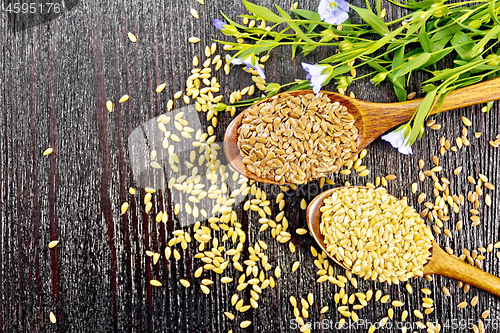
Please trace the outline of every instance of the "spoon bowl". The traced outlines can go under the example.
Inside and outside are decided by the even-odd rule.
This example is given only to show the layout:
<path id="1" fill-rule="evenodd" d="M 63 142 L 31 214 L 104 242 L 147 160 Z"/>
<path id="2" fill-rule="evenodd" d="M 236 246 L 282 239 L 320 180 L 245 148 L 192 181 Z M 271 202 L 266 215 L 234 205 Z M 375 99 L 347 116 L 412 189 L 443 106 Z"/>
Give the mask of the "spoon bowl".
<path id="1" fill-rule="evenodd" d="M 321 93 L 329 98 L 331 102 L 337 102 L 346 107 L 348 112 L 354 117 L 354 124 L 358 131 L 357 152 L 363 149 L 385 132 L 394 127 L 410 120 L 417 108 L 424 99 L 418 99 L 397 103 L 377 103 L 360 100 L 332 92 L 322 91 Z M 439 110 L 441 112 L 500 99 L 500 78 L 498 78 L 453 91 L 449 93 Z M 249 171 L 243 162 L 243 158 L 238 147 L 238 130 L 249 109 L 248 107 L 236 117 L 227 127 L 224 138 L 224 151 L 229 164 L 236 170 L 250 179 L 264 183 L 279 184 L 276 180 L 260 177 Z M 299 96 L 314 93 L 310 90 L 300 90 L 281 93 L 275 96 L 286 94 L 293 96 Z M 255 105 L 267 102 L 269 98 L 260 101 Z M 435 114 L 438 112 L 435 107 L 430 114 Z"/>
<path id="2" fill-rule="evenodd" d="M 424 274 L 436 274 L 452 278 L 474 286 L 496 295 L 500 297 L 500 278 L 492 275 L 483 271 L 478 268 L 469 265 L 449 255 L 433 240 L 431 250 L 430 248 L 431 258 L 424 266 L 423 270 Z M 313 199 L 308 206 L 306 212 L 307 223 L 310 232 L 318 245 L 328 256 L 331 259 L 342 267 L 346 268 L 344 264 L 327 251 L 323 236 L 320 231 L 321 215 L 320 209 L 324 204 L 324 200 L 329 197 L 336 191 L 345 187 L 338 187 L 326 191 L 320 194 Z M 368 188 L 359 186 L 359 188 Z"/>

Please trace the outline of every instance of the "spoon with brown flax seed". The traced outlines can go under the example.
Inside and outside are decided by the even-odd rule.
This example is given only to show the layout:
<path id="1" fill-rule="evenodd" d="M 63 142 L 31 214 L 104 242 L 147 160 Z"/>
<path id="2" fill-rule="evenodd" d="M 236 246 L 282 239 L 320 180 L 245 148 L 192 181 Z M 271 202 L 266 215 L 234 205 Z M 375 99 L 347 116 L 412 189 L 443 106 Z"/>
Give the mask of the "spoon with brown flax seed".
<path id="1" fill-rule="evenodd" d="M 265 99 L 249 107 L 239 114 L 227 127 L 224 139 L 224 150 L 226 157 L 233 168 L 250 179 L 264 183 L 287 185 L 305 183 L 339 170 L 345 163 L 386 131 L 409 120 L 424 99 L 419 99 L 396 103 L 377 103 L 360 100 L 332 92 L 321 91 L 319 101 L 311 90 L 301 90 L 281 93 Z M 500 77 L 453 91 L 448 94 L 439 110 L 441 112 L 500 99 Z M 435 107 L 430 114 L 438 113 Z"/>

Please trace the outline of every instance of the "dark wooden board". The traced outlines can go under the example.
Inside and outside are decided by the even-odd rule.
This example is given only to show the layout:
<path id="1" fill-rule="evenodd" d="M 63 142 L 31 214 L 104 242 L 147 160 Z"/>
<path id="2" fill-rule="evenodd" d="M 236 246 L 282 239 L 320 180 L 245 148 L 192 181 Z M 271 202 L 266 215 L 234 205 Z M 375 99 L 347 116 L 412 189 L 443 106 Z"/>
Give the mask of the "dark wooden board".
<path id="1" fill-rule="evenodd" d="M 288 301 L 289 296 L 304 297 L 311 291 L 316 300 L 310 321 L 327 319 L 334 323 L 341 318 L 333 305 L 334 285 L 316 283 L 316 270 L 309 249 L 313 242 L 311 236 L 293 237 L 296 253 L 275 241 L 268 232 L 258 233 L 258 216 L 243 211 L 242 203 L 235 207 L 247 233 L 247 246 L 259 239 L 269 244 L 268 254 L 271 263 L 282 267 L 283 275 L 274 289 L 265 289 L 257 309 L 240 314 L 234 322 L 223 316 L 223 311 L 234 311 L 229 300 L 235 289 L 235 284 L 223 285 L 217 279 L 210 295 L 202 294 L 192 273 L 202 263 L 192 257 L 196 252 L 195 241 L 182 254 L 181 261 L 161 259 L 155 267 L 144 251 L 163 252 L 172 230 L 180 227 L 179 221 L 171 217 L 166 225 L 156 224 L 151 214 L 144 214 L 140 196 L 132 200 L 127 188 L 137 184 L 131 168 L 128 137 L 136 127 L 164 112 L 168 100 L 176 91 L 184 89 L 194 54 L 203 59 L 204 46 L 223 36 L 210 23 L 222 10 L 232 18 L 245 12 L 241 1 L 207 0 L 204 6 L 194 1 L 103 1 L 78 1 L 72 9 L 50 20 L 42 18 L 25 26 L 15 25 L 13 16 L 0 12 L 0 330 L 8 332 L 228 332 L 291 332 L 292 309 Z M 389 184 L 389 192 L 400 197 L 407 196 L 410 203 L 421 209 L 410 189 L 410 183 L 417 181 L 418 159 L 423 158 L 429 166 L 432 156 L 439 153 L 439 140 L 442 135 L 451 140 L 460 134 L 462 114 L 474 121 L 469 133 L 471 145 L 440 159 L 444 168 L 442 174 L 451 179 L 450 192 L 458 194 L 473 189 L 464 176 L 484 173 L 496 186 L 500 179 L 500 151 L 487 144 L 500 132 L 499 107 L 497 102 L 489 114 L 480 113 L 481 105 L 445 113 L 436 118 L 443 128 L 438 131 L 427 130 L 422 140 L 414 144 L 414 155 L 402 156 L 379 139 L 370 145 L 364 162 L 373 173 L 365 179 L 354 176 L 333 176 L 336 183 L 362 184 L 378 175 L 395 174 L 398 178 Z M 491 318 L 497 319 L 500 309 L 499 298 L 473 288 L 466 295 L 448 278 L 435 277 L 433 282 L 422 280 L 411 281 L 415 293 L 409 296 L 404 287 L 359 280 L 359 291 L 379 289 L 407 303 L 395 313 L 420 307 L 423 287 L 432 289 L 437 309 L 427 320 L 451 324 L 452 319 L 464 319 L 476 324 L 483 310 L 491 309 Z M 481 225 L 471 228 L 468 216 L 469 203 L 446 224 L 453 234 L 453 239 L 438 234 L 437 241 L 459 253 L 463 247 L 472 250 L 500 240 L 499 194 L 491 191 L 493 207 L 480 206 Z M 266 67 L 267 80 L 282 83 L 306 76 L 300 65 L 301 58 L 289 60 L 290 48 L 273 54 Z M 311 198 L 320 191 L 314 183 L 286 196 L 286 210 L 291 230 L 305 226 L 305 212 L 299 209 L 301 197 Z M 389 85 L 374 87 L 366 80 L 351 86 L 357 98 L 381 102 L 397 101 Z M 231 91 L 252 84 L 250 76 L 235 67 L 229 76 L 217 74 L 226 99 Z M 389 305 L 377 303 L 359 311 L 359 317 L 374 323 L 384 317 Z M 483 268 L 490 273 L 500 275 L 496 248 L 484 261 Z M 108 113 L 105 104 L 108 99 L 116 101 L 127 92 L 131 97 L 129 102 L 115 105 L 114 113 Z M 216 131 L 220 141 L 231 116 L 221 113 Z M 155 200 L 154 210 L 169 208 L 169 193 Z M 479 306 L 457 309 L 458 302 L 470 300 L 479 294 Z M 312 64 L 331 51 L 323 49 L 307 57 Z M 127 216 L 119 215 L 120 205 L 125 199 L 132 203 Z M 402 16 L 401 10 L 384 2 L 390 17 Z M 163 288 L 152 288 L 148 283 L 153 277 L 163 281 Z M 180 278 L 188 278 L 195 287 L 187 289 L 178 284 Z M 273 201 L 277 192 L 274 186 L 262 185 Z M 253 325 L 243 331 L 238 325 L 244 319 L 253 320 Z M 196 20 L 188 14 L 191 7 L 199 9 L 200 19 Z M 454 224 L 461 219 L 465 222 L 462 232 L 454 232 Z M 439 292 L 442 286 L 448 286 L 453 296 L 447 298 Z M 464 167 L 461 177 L 453 177 L 452 172 L 459 164 Z M 154 89 L 162 82 L 168 83 L 163 94 L 157 94 Z M 138 36 L 138 43 L 130 43 L 127 37 L 129 30 Z M 291 264 L 298 259 L 302 262 L 298 271 L 291 273 Z M 192 45 L 186 41 L 191 36 L 201 37 L 201 43 Z M 54 239 L 61 241 L 55 249 L 49 250 L 47 244 Z M 57 324 L 49 323 L 49 311 L 57 314 Z M 331 311 L 319 316 L 319 308 L 328 304 Z M 55 148 L 53 155 L 41 156 L 48 146 Z M 410 85 L 418 90 L 419 76 L 414 76 Z M 313 10 L 317 2 L 300 4 Z M 425 182 L 425 191 L 430 193 L 433 183 Z M 199 120 L 206 126 L 205 114 L 199 114 Z M 238 278 L 239 274 L 232 269 L 227 275 Z M 472 138 L 475 131 L 483 133 L 480 139 Z M 291 6 L 286 1 L 277 1 L 285 8 Z M 346 332 L 367 331 L 351 327 Z M 260 3 L 271 7 L 272 2 L 267 0 Z M 358 0 L 351 3 L 362 6 L 364 2 Z M 174 107 L 183 106 L 179 99 Z"/>

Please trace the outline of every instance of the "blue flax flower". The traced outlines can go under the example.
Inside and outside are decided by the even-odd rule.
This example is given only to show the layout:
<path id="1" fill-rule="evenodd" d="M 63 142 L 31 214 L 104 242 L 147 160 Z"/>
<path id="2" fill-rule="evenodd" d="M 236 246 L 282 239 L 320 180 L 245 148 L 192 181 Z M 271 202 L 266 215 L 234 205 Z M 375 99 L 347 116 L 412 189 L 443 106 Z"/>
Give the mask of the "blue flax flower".
<path id="1" fill-rule="evenodd" d="M 399 152 L 403 154 L 412 154 L 412 150 L 411 145 L 409 145 L 407 140 L 405 140 L 404 135 L 404 130 L 406 127 L 406 125 L 404 125 L 399 128 L 381 137 L 384 140 L 390 142 L 393 147 L 398 149 Z"/>
<path id="2" fill-rule="evenodd" d="M 224 21 L 217 18 L 214 18 L 213 23 L 214 27 L 218 29 L 219 30 L 223 29 L 224 25 L 225 25 L 228 23 Z"/>
<path id="3" fill-rule="evenodd" d="M 309 80 L 310 84 L 313 88 L 313 91 L 316 95 L 320 90 L 322 86 L 327 78 L 329 74 L 322 74 L 323 70 L 327 67 L 330 67 L 327 65 L 316 65 L 308 64 L 303 62 L 302 65 L 303 69 L 307 71 L 308 73 L 306 77 L 307 80 Z"/>
<path id="4" fill-rule="evenodd" d="M 249 55 L 244 58 L 233 58 L 231 61 L 232 64 L 237 65 L 244 65 L 251 68 L 255 69 L 258 73 L 259 75 L 262 79 L 266 79 L 265 75 L 263 70 L 258 63 L 256 56 L 252 54 L 250 55 Z"/>
<path id="5" fill-rule="evenodd" d="M 330 24 L 337 25 L 341 24 L 348 19 L 349 15 L 349 5 L 346 1 L 342 0 L 321 0 L 321 1 L 318 7 L 318 12 L 322 20 Z"/>

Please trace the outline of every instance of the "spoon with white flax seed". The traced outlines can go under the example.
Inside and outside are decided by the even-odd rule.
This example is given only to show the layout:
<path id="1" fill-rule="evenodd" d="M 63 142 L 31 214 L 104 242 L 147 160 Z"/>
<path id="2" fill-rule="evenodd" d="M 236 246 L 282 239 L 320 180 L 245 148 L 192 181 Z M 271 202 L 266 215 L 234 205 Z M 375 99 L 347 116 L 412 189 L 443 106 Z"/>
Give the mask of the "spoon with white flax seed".
<path id="1" fill-rule="evenodd" d="M 249 178 L 260 182 L 274 184 L 302 184 L 337 171 L 360 151 L 386 131 L 411 119 L 418 106 L 422 103 L 423 99 L 419 99 L 396 103 L 375 103 L 360 100 L 332 92 L 321 91 L 317 96 L 310 90 L 301 90 L 281 93 L 258 102 L 241 112 L 227 127 L 224 139 L 224 150 L 229 163 L 236 170 Z M 500 99 L 500 77 L 450 92 L 440 107 L 440 112 Z M 430 114 L 438 113 L 435 107 Z"/>
<path id="2" fill-rule="evenodd" d="M 438 274 L 455 279 L 500 296 L 500 278 L 487 273 L 454 258 L 441 249 L 434 239 L 431 232 L 414 208 L 407 205 L 406 200 L 400 200 L 386 193 L 385 188 L 352 187 L 333 188 L 320 194 L 312 200 L 307 209 L 306 213 L 309 230 L 321 249 L 334 261 L 358 276 L 368 279 L 391 283 L 397 283 L 426 274 Z"/>

